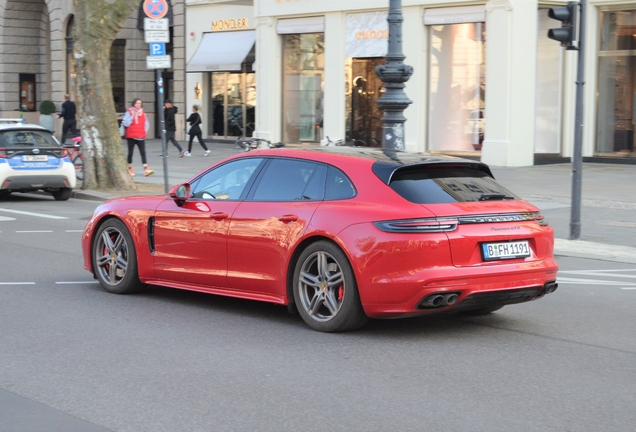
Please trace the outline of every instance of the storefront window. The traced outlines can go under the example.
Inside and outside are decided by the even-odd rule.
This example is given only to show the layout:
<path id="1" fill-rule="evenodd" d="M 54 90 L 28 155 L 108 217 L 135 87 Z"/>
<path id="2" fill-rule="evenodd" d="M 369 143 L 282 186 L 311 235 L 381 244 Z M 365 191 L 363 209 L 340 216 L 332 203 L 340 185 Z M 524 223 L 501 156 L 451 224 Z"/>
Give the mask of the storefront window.
<path id="1" fill-rule="evenodd" d="M 430 73 L 429 136 L 428 143 L 429 150 L 446 151 L 480 151 L 484 140 L 485 77 L 485 22 L 430 26 L 431 38 Z"/>
<path id="2" fill-rule="evenodd" d="M 324 56 L 324 33 L 314 33 L 310 34 L 288 34 L 284 35 L 283 118 L 283 138 L 285 142 L 319 142 L 322 138 L 321 134 L 323 118 Z"/>
<path id="3" fill-rule="evenodd" d="M 68 20 L 65 42 L 66 40 L 66 64 L 67 72 L 66 93 L 70 95 L 71 100 L 76 100 L 76 77 L 74 56 L 73 52 L 74 48 L 74 39 L 73 35 L 74 23 L 74 17 L 72 14 Z"/>
<path id="4" fill-rule="evenodd" d="M 117 112 L 125 112 L 127 108 L 127 103 L 125 99 L 126 67 L 126 40 L 122 39 L 118 39 L 113 42 L 110 55 L 112 91 L 115 107 Z"/>
<path id="5" fill-rule="evenodd" d="M 548 9 L 539 9 L 538 14 L 537 64 L 536 93 L 536 103 L 534 152 L 540 154 L 561 154 L 561 126 L 560 122 L 561 116 L 561 81 L 562 49 L 560 45 L 547 37 L 548 30 L 554 27 L 554 20 L 548 17 Z"/>
<path id="6" fill-rule="evenodd" d="M 636 120 L 636 33 L 636 11 L 601 12 L 601 35 L 599 56 L 598 85 L 598 101 L 596 151 L 597 155 L 626 156 L 634 156 L 634 135 Z"/>
<path id="7" fill-rule="evenodd" d="M 384 114 L 377 105 L 377 101 L 384 91 L 383 83 L 375 72 L 375 68 L 379 65 L 385 64 L 385 60 L 380 58 L 349 58 L 346 62 L 346 142 L 359 146 L 380 147 L 382 143 L 382 118 Z"/>
<path id="8" fill-rule="evenodd" d="M 237 73 L 220 72 L 211 74 L 212 99 L 211 104 L 211 127 L 212 135 L 222 138 L 235 137 L 251 137 L 255 128 L 256 81 L 254 73 Z"/>

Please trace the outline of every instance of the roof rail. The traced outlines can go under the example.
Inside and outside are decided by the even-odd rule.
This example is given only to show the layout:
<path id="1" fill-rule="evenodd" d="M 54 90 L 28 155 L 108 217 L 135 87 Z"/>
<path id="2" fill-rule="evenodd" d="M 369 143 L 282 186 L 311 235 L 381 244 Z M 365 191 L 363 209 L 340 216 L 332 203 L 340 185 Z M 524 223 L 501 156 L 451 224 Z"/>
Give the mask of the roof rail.
<path id="1" fill-rule="evenodd" d="M 0 123 L 25 123 L 26 121 L 26 119 L 22 118 L 0 118 Z"/>

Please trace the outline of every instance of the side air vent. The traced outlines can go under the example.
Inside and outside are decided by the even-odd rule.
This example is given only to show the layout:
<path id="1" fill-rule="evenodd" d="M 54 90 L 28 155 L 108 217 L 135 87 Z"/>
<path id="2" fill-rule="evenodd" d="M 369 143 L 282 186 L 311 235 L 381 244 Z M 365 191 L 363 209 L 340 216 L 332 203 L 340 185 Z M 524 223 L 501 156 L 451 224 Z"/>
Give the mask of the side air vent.
<path id="1" fill-rule="evenodd" d="M 148 242 L 149 248 L 151 253 L 154 254 L 155 250 L 154 228 L 155 218 L 151 217 L 148 222 Z"/>

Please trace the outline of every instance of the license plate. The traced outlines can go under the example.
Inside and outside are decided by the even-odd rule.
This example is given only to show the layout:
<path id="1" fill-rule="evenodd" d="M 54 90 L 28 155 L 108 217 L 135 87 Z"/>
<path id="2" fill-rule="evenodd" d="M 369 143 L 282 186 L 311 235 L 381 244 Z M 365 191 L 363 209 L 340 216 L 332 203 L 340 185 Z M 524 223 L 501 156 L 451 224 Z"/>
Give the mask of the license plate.
<path id="1" fill-rule="evenodd" d="M 485 260 L 495 260 L 508 259 L 521 258 L 530 256 L 530 250 L 528 241 L 514 241 L 516 242 L 493 243 L 482 243 L 482 255 Z"/>
<path id="2" fill-rule="evenodd" d="M 44 162 L 48 161 L 48 155 L 26 155 L 24 156 L 23 157 L 23 161 L 26 162 Z"/>

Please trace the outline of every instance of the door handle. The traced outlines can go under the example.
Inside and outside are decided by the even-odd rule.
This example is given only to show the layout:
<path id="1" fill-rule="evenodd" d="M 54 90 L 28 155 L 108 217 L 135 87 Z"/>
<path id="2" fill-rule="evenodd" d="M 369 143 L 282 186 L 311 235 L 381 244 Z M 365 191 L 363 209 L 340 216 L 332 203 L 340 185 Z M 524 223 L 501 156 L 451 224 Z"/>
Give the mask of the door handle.
<path id="1" fill-rule="evenodd" d="M 212 213 L 210 216 L 211 219 L 218 220 L 218 221 L 223 220 L 229 217 L 229 214 L 228 214 L 224 212 L 215 212 L 217 213 Z"/>
<path id="2" fill-rule="evenodd" d="M 289 214 L 279 217 L 279 221 L 286 223 L 296 221 L 300 218 L 296 215 L 290 214 Z"/>

